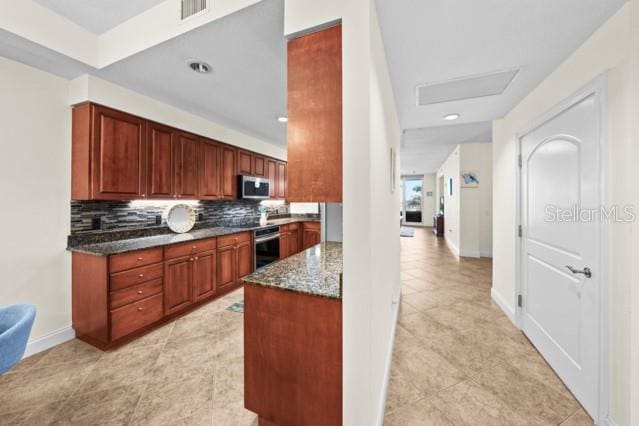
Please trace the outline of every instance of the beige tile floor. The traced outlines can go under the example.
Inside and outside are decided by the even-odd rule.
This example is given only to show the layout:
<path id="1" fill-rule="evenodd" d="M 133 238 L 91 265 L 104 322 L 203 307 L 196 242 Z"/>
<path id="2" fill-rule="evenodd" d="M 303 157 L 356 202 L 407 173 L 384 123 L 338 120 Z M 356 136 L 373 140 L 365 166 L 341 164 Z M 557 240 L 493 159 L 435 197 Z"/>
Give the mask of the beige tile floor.
<path id="1" fill-rule="evenodd" d="M 570 393 L 521 332 L 516 329 L 490 298 L 492 264 L 490 259 L 459 259 L 452 254 L 443 240 L 434 237 L 430 229 L 416 228 L 415 238 L 401 238 L 401 263 L 402 297 L 386 407 L 385 425 L 592 425 L 592 421 Z"/>
<path id="2" fill-rule="evenodd" d="M 459 260 L 451 254 L 442 242 L 424 229 L 417 229 L 415 238 L 402 238 L 401 258 L 403 295 L 395 346 L 387 404 L 386 425 L 533 425 L 542 424 L 585 425 L 593 423 L 559 380 L 522 335 L 490 300 L 491 261 L 487 260 Z M 238 290 L 116 351 L 105 353 L 79 341 L 75 340 L 24 360 L 10 373 L 0 377 L 0 425 L 42 425 L 46 424 L 115 425 L 256 425 L 255 416 L 243 408 L 243 316 L 225 309 L 243 297 L 242 290 Z"/>
<path id="3" fill-rule="evenodd" d="M 32 425 L 57 424 L 102 425 L 249 425 L 255 422 L 255 416 L 243 408 L 243 315 L 225 310 L 233 303 L 244 298 L 241 289 L 171 323 L 116 351 L 104 353 L 78 340 L 74 340 L 24 360 L 10 373 L 0 377 L 0 425 Z"/>

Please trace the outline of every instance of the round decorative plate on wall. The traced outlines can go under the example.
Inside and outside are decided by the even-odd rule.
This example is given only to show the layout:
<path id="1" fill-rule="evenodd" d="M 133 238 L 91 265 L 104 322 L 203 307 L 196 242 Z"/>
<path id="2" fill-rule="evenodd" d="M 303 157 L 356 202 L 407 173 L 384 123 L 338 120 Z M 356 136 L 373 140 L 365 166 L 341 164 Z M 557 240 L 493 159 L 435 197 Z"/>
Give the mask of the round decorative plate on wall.
<path id="1" fill-rule="evenodd" d="M 195 224 L 196 218 L 195 210 L 191 206 L 184 204 L 177 204 L 171 207 L 170 206 L 167 216 L 167 222 L 168 226 L 173 232 L 180 233 L 185 233 L 191 230 Z"/>

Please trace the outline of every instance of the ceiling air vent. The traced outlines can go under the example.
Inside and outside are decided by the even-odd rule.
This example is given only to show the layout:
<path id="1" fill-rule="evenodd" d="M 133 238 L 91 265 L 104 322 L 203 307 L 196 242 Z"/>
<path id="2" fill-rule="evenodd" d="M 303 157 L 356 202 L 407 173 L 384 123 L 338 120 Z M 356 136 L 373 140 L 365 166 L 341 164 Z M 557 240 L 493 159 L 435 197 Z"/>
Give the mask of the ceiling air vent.
<path id="1" fill-rule="evenodd" d="M 181 20 L 183 21 L 206 12 L 208 11 L 208 4 L 209 0 L 181 0 Z"/>
<path id="2" fill-rule="evenodd" d="M 493 72 L 485 74 L 463 77 L 436 83 L 431 83 L 417 86 L 417 105 L 422 106 L 453 101 L 496 95 L 502 94 L 514 79 L 518 73 L 520 69 L 511 69 L 509 70 Z"/>

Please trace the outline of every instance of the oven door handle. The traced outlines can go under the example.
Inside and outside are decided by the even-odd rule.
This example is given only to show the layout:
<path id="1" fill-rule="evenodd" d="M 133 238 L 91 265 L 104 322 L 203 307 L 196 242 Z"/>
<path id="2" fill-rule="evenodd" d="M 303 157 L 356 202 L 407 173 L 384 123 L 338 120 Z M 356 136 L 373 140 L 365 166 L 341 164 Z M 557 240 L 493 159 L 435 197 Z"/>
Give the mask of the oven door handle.
<path id="1" fill-rule="evenodd" d="M 269 237 L 257 238 L 255 240 L 255 244 L 258 244 L 280 238 L 280 234 L 278 232 L 277 234 L 273 234 L 268 236 Z"/>

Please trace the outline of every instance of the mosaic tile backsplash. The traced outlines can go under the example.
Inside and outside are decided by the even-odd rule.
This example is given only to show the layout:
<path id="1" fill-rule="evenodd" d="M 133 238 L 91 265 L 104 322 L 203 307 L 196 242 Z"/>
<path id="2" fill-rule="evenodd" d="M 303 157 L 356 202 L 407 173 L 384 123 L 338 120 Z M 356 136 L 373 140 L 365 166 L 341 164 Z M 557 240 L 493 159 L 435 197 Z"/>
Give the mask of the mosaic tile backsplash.
<path id="1" fill-rule="evenodd" d="M 71 234 L 75 234 L 90 231 L 111 231 L 160 227 L 166 226 L 166 218 L 165 213 L 168 207 L 176 203 L 172 201 L 155 201 L 149 200 L 132 202 L 124 201 L 71 201 Z M 198 224 L 209 224 L 215 226 L 235 226 L 258 222 L 260 215 L 259 210 L 260 202 L 256 200 L 239 200 L 237 201 L 201 201 L 192 205 L 196 211 Z M 274 206 L 267 206 L 269 218 L 285 216 L 290 213 L 288 203 Z M 160 224 L 156 222 L 160 215 Z M 98 229 L 94 229 L 94 225 L 99 225 Z"/>

